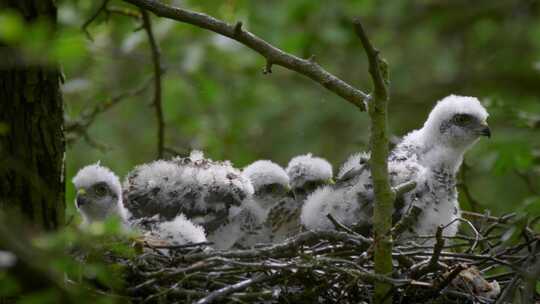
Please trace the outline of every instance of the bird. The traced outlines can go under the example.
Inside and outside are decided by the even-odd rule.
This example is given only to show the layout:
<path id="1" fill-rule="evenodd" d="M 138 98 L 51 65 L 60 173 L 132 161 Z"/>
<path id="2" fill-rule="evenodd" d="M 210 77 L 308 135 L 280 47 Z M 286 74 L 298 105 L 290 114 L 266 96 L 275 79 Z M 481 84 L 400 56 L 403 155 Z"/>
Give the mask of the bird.
<path id="1" fill-rule="evenodd" d="M 419 207 L 422 211 L 418 216 L 414 225 L 401 235 L 398 241 L 419 240 L 418 236 L 433 236 L 440 225 L 444 226 L 443 235 L 454 236 L 458 231 L 460 213 L 456 183 L 456 176 L 466 152 L 483 136 L 490 137 L 491 131 L 486 121 L 489 114 L 476 97 L 451 95 L 442 99 L 434 106 L 422 128 L 410 132 L 389 154 L 388 165 L 390 184 L 394 187 L 410 181 L 416 182 L 416 187 L 402 196 L 396 203 L 393 218 L 395 222 L 415 206 Z M 330 214 L 343 223 L 349 225 L 358 225 L 362 227 L 370 227 L 374 201 L 373 186 L 369 163 L 370 153 L 359 153 L 351 156 L 343 165 L 338 175 L 335 185 L 320 188 L 308 197 L 302 211 L 301 218 L 302 224 L 308 229 L 334 229 L 333 224 L 325 215 Z M 431 244 L 433 239 L 425 238 L 425 244 Z"/>
<path id="2" fill-rule="evenodd" d="M 250 180 L 254 190 L 253 200 L 262 208 L 266 211 L 270 209 L 290 191 L 289 177 L 286 171 L 279 165 L 269 160 L 257 160 L 243 169 L 242 174 L 244 177 Z"/>
<path id="3" fill-rule="evenodd" d="M 159 160 L 135 167 L 126 177 L 123 184 L 124 194 L 124 204 L 134 218 L 150 218 L 156 214 L 170 221 L 181 213 L 194 223 L 203 226 L 209 236 L 220 227 L 227 224 L 227 220 L 239 211 L 243 201 L 252 195 L 254 190 L 250 181 L 242 175 L 240 170 L 236 168 L 228 161 L 214 161 L 205 157 L 201 151 L 194 150 L 188 157 L 176 157 L 170 160 Z"/>
<path id="4" fill-rule="evenodd" d="M 268 233 L 262 229 L 265 218 L 267 212 L 252 199 L 248 198 L 243 203 L 237 210 L 226 219 L 224 224 L 208 236 L 208 240 L 213 244 L 214 248 L 225 250 L 233 248 L 238 248 L 242 249 L 252 247 L 257 244 L 262 243 L 267 243 Z"/>
<path id="5" fill-rule="evenodd" d="M 126 222 L 129 216 L 129 213 L 122 203 L 122 188 L 118 176 L 109 169 L 103 166 L 98 163 L 86 166 L 79 170 L 72 180 L 75 187 L 76 193 L 75 205 L 82 217 L 84 226 L 96 221 L 103 221 L 110 217 L 118 217 L 122 222 Z"/>
<path id="6" fill-rule="evenodd" d="M 177 215 L 173 220 L 166 220 L 162 219 L 158 216 L 139 220 L 133 218 L 128 210 L 124 207 L 122 196 L 122 190 L 119 178 L 110 169 L 100 165 L 98 161 L 98 163 L 86 166 L 79 170 L 72 180 L 76 190 L 76 195 L 75 204 L 83 219 L 83 227 L 87 226 L 93 223 L 102 222 L 113 217 L 119 218 L 126 229 L 130 229 L 139 230 L 147 236 L 159 239 L 166 242 L 171 245 L 182 245 L 190 243 L 195 243 L 206 242 L 206 236 L 203 227 L 194 224 L 190 221 L 182 214 Z"/>
<path id="7" fill-rule="evenodd" d="M 332 183 L 333 170 L 331 164 L 326 160 L 319 157 L 315 157 L 310 153 L 297 156 L 290 160 L 286 170 L 289 177 L 293 195 L 287 195 L 272 208 L 268 215 L 266 225 L 270 230 L 270 241 L 275 243 L 280 242 L 301 232 L 300 215 L 305 198 L 319 187 Z"/>
<path id="8" fill-rule="evenodd" d="M 238 213 L 232 217 L 227 225 L 210 237 L 215 246 L 222 249 L 237 248 L 250 248 L 257 244 L 270 242 L 270 237 L 271 229 L 263 224 L 266 222 L 268 213 L 272 207 L 288 196 L 290 192 L 289 177 L 283 168 L 270 160 L 258 160 L 243 168 L 242 175 L 250 181 L 254 189 L 254 194 L 244 200 Z"/>
<path id="9" fill-rule="evenodd" d="M 307 196 L 317 188 L 321 186 L 332 182 L 333 172 L 332 165 L 326 160 L 319 157 L 315 157 L 310 153 L 307 154 L 296 156 L 289 161 L 286 171 L 289 177 L 291 187 L 295 197 L 296 201 L 303 202 Z"/>

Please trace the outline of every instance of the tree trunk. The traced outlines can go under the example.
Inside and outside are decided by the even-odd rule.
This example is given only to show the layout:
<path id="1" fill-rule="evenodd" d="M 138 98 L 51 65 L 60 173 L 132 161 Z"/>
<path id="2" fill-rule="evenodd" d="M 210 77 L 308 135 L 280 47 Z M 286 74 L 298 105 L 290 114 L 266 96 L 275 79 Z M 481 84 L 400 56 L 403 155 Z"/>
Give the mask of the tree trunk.
<path id="1" fill-rule="evenodd" d="M 17 210 L 37 226 L 48 230 L 60 227 L 64 222 L 65 201 L 64 172 L 63 161 L 65 150 L 63 131 L 63 104 L 59 84 L 60 76 L 58 68 L 54 66 L 39 66 L 22 57 L 21 52 L 0 41 L 1 56 L 0 65 L 0 209 Z M 21 14 L 26 23 L 31 23 L 39 18 L 49 20 L 53 26 L 56 22 L 56 7 L 53 0 L 0 0 L 0 11 L 9 8 Z"/>

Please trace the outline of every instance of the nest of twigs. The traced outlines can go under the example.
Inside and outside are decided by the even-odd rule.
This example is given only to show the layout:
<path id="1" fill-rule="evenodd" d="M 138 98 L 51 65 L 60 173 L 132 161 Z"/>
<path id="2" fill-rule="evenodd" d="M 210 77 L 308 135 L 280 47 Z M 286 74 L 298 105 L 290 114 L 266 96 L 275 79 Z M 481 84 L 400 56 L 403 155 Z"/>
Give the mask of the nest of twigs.
<path id="1" fill-rule="evenodd" d="M 516 296 L 533 301 L 539 298 L 535 291 L 536 286 L 535 267 L 539 268 L 540 236 L 526 227 L 521 233 L 519 239 L 508 245 L 504 241 L 502 235 L 508 231 L 512 216 L 496 217 L 469 212 L 464 215 L 470 220 L 463 219 L 466 233 L 451 237 L 443 237 L 440 228 L 436 236 L 424 236 L 434 239 L 434 245 L 419 245 L 416 241 L 393 246 L 394 273 L 387 276 L 375 274 L 374 270 L 372 245 L 373 241 L 339 224 L 336 231 L 308 231 L 279 244 L 271 244 L 251 249 L 222 251 L 210 249 L 206 244 L 171 247 L 148 247 L 138 258 L 128 261 L 129 295 L 138 301 L 146 303 L 164 302 L 195 303 L 227 302 L 310 303 L 370 303 L 373 295 L 373 284 L 378 281 L 391 284 L 394 303 L 501 303 L 510 302 Z"/>

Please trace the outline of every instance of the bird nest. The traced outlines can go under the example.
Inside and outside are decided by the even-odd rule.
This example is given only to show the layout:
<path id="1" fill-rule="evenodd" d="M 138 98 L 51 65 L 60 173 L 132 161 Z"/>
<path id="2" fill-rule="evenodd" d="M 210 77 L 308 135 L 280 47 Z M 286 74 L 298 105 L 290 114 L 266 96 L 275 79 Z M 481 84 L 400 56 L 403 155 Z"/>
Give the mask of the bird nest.
<path id="1" fill-rule="evenodd" d="M 539 265 L 540 236 L 525 226 L 510 243 L 505 238 L 513 224 L 513 215 L 498 217 L 468 212 L 464 214 L 468 219 L 463 219 L 463 233 L 453 237 L 444 237 L 440 228 L 434 236 L 423 236 L 435 239 L 433 246 L 420 245 L 416 242 L 395 245 L 393 249 L 394 271 L 390 276 L 375 274 L 373 259 L 373 241 L 336 222 L 336 231 L 306 231 L 282 243 L 240 250 L 212 250 L 205 244 L 198 244 L 178 246 L 151 246 L 146 244 L 142 254 L 126 262 L 128 266 L 127 279 L 130 287 L 128 292 L 131 297 L 145 303 L 162 302 L 189 302 L 200 303 L 223 302 L 257 302 L 322 303 L 370 303 L 374 292 L 374 283 L 383 282 L 390 285 L 395 303 L 503 303 L 503 298 L 510 301 L 518 289 L 522 296 L 531 299 L 537 296 L 535 292 L 536 277 L 531 279 L 533 264 Z"/>

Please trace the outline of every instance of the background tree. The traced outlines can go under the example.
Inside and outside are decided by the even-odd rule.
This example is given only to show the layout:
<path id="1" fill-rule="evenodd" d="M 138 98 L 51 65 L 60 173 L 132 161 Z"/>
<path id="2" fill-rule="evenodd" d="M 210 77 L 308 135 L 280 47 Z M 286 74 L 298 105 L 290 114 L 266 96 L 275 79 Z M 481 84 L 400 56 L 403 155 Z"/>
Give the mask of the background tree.
<path id="1" fill-rule="evenodd" d="M 0 4 L 3 20 L 2 24 L 4 36 L 0 38 L 0 47 L 2 60 L 0 64 L 0 209 L 16 209 L 38 226 L 48 229 L 59 228 L 64 222 L 65 207 L 64 160 L 65 148 L 63 130 L 63 102 L 60 90 L 60 72 L 56 66 L 45 61 L 39 62 L 25 55 L 17 45 L 17 27 L 43 26 L 51 30 L 43 36 L 52 35 L 56 21 L 57 9 L 53 0 L 35 0 L 13 1 L 3 0 Z"/>

